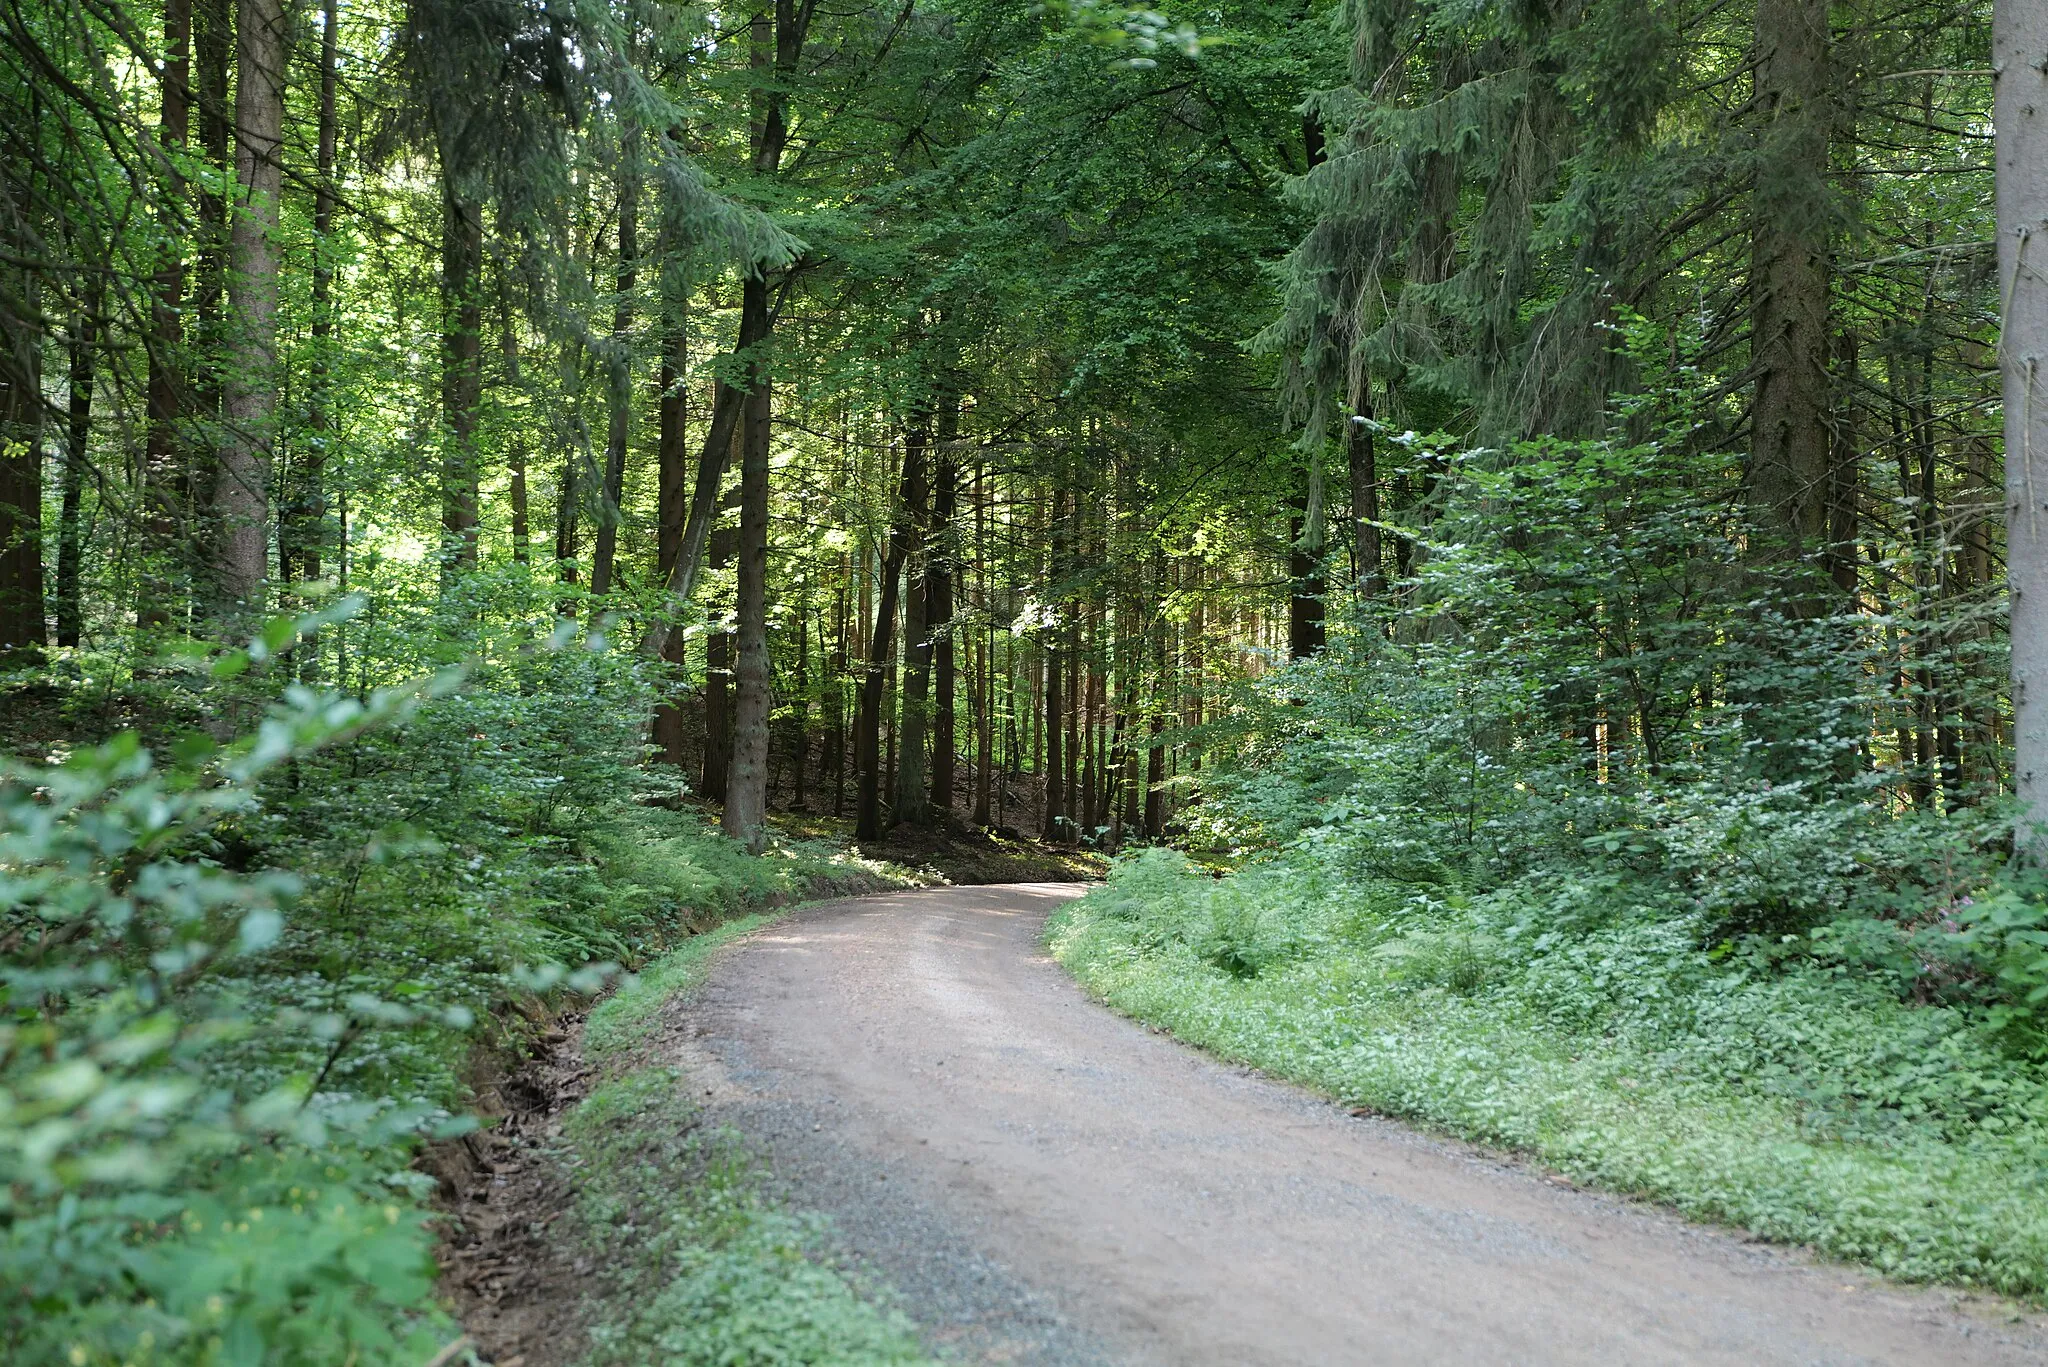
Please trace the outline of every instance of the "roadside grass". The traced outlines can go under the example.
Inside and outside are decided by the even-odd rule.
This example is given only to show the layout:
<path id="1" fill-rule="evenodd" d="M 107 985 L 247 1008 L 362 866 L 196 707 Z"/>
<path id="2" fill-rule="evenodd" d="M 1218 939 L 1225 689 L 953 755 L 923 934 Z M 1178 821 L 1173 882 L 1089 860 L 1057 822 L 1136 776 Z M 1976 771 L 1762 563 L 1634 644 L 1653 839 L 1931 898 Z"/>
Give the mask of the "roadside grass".
<path id="1" fill-rule="evenodd" d="M 602 1271 L 588 1310 L 587 1367 L 729 1367 L 733 1364 L 843 1364 L 847 1367 L 884 1367 L 926 1363 L 913 1323 L 888 1305 L 889 1293 L 830 1255 L 825 1221 L 776 1202 L 764 1193 L 761 1173 L 739 1134 L 705 1128 L 684 1075 L 672 1066 L 626 1066 L 655 1032 L 663 1006 L 700 986 L 718 949 L 795 911 L 795 907 L 740 915 L 669 950 L 592 1009 L 585 1022 L 585 1057 L 615 1072 L 569 1115 L 558 1160 L 575 1190 L 578 1233 Z"/>
<path id="2" fill-rule="evenodd" d="M 1953 1008 L 1908 1005 L 1883 986 L 1817 967 L 1711 963 L 1690 927 L 1647 916 L 1562 937 L 1538 931 L 1542 918 L 1512 890 L 1470 902 L 1440 887 L 1345 882 L 1284 860 L 1213 880 L 1170 851 L 1150 851 L 1115 868 L 1107 885 L 1055 913 L 1046 934 L 1052 952 L 1094 996 L 1195 1045 L 1370 1109 L 1537 1156 L 1579 1181 L 1664 1202 L 1689 1215 L 1867 1264 L 1899 1279 L 1975 1284 L 2039 1301 L 2048 1297 L 2048 1086 L 2040 1066 L 2005 1053 L 1981 1022 Z"/>
<path id="3" fill-rule="evenodd" d="M 685 1097 L 686 1080 L 674 1069 L 654 1067 L 629 1072 L 598 1087 L 567 1120 L 562 1161 L 576 1183 L 578 1222 L 600 1271 L 601 1288 L 590 1308 L 588 1367 L 728 1367 L 732 1365 L 843 1364 L 847 1367 L 893 1367 L 927 1362 L 911 1322 L 882 1299 L 887 1295 L 826 1255 L 823 1221 L 787 1209 L 764 1195 L 758 1171 L 737 1136 L 702 1129 L 701 1115 Z"/>

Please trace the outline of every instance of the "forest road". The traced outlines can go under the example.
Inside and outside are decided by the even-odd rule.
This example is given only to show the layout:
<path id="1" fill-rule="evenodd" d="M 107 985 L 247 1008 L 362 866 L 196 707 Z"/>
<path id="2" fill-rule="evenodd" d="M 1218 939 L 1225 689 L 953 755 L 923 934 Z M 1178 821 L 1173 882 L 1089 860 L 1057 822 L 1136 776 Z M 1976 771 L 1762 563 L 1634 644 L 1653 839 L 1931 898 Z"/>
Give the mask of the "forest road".
<path id="1" fill-rule="evenodd" d="M 2048 1363 L 2048 1327 L 1991 1299 L 1907 1287 L 1695 1226 L 1655 1209 L 1565 1187 L 1499 1157 L 1366 1117 L 1203 1056 L 1093 1004 L 1040 947 L 1043 919 L 1074 887 L 1014 885 L 926 890 L 817 905 L 769 927 L 725 953 L 694 1000 L 672 1006 L 666 1038 L 713 1124 L 737 1126 L 765 1155 L 790 1199 L 831 1214 L 837 1242 L 895 1284 L 933 1345 L 955 1361 L 1024 1364 L 2035 1364 Z"/>

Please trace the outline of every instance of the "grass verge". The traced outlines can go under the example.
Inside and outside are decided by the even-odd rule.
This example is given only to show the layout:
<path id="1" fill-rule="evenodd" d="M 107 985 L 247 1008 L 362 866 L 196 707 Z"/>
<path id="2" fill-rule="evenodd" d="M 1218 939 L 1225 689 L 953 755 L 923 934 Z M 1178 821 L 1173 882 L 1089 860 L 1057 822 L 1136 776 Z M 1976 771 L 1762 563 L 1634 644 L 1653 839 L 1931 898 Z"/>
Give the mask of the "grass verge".
<path id="1" fill-rule="evenodd" d="M 902 1314 L 886 1307 L 886 1294 L 825 1254 L 823 1221 L 781 1206 L 764 1195 L 758 1171 L 737 1136 L 702 1128 L 700 1113 L 686 1100 L 686 1081 L 672 1068 L 651 1067 L 634 1070 L 600 1085 L 567 1120 L 562 1161 L 575 1179 L 580 1234 L 601 1270 L 590 1314 L 588 1367 L 725 1367 L 729 1364 L 842 1364 L 859 1367 L 925 1363 L 914 1327 Z"/>
<path id="2" fill-rule="evenodd" d="M 2037 1066 L 2006 1056 L 1960 1013 L 1913 1005 L 1841 973 L 1751 971 L 1708 962 L 1682 925 L 1625 921 L 1567 939 L 1532 932 L 1541 919 L 1508 894 L 1471 902 L 1400 884 L 1347 885 L 1284 862 L 1214 881 L 1166 851 L 1121 864 L 1107 885 L 1056 913 L 1046 932 L 1052 953 L 1099 999 L 1190 1043 L 1359 1105 L 1535 1155 L 1581 1181 L 1666 1202 L 1687 1214 L 1868 1264 L 1898 1278 L 1977 1284 L 2040 1301 L 2048 1291 L 2048 1095 Z"/>

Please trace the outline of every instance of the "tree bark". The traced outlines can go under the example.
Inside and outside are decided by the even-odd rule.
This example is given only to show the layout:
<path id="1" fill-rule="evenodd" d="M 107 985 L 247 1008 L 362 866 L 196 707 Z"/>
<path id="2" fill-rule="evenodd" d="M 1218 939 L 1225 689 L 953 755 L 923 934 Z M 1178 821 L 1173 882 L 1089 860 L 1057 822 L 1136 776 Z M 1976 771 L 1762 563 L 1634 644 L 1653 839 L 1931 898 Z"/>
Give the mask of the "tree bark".
<path id="1" fill-rule="evenodd" d="M 703 746 L 700 792 L 707 800 L 722 802 L 726 799 L 732 752 L 731 686 L 732 682 L 732 633 L 722 628 L 710 631 L 706 638 L 706 673 Z M 727 524 L 712 532 L 709 557 L 712 568 L 723 568 L 732 561 L 738 530 Z"/>
<path id="2" fill-rule="evenodd" d="M 316 580 L 321 576 L 324 546 L 326 456 L 332 428 L 329 407 L 330 350 L 334 331 L 332 235 L 336 199 L 334 173 L 337 145 L 336 97 L 338 41 L 336 0 L 323 0 L 316 148 L 316 184 L 314 214 L 310 328 L 313 354 L 310 368 L 306 449 L 292 486 L 291 501 L 279 527 L 281 579 Z"/>
<path id="3" fill-rule="evenodd" d="M 507 440 L 507 459 L 512 526 L 512 553 L 515 564 L 526 565 L 531 562 L 531 515 L 528 479 L 528 452 L 524 435 L 515 425 Z M 519 350 L 510 301 L 501 298 L 501 337 L 500 346 L 507 386 L 516 391 L 523 387 Z"/>
<path id="4" fill-rule="evenodd" d="M 768 359 L 761 355 L 753 362 L 743 409 L 735 648 L 736 654 L 734 724 L 730 774 L 721 821 L 724 832 L 757 853 L 764 847 L 772 702 L 766 614 L 772 403 L 772 389 Z M 766 336 L 767 280 L 757 268 L 744 281 L 742 315 L 759 315 L 754 331 Z"/>
<path id="5" fill-rule="evenodd" d="M 476 441 L 481 396 L 480 281 L 482 250 L 482 208 L 464 198 L 454 181 L 455 169 L 443 166 L 442 306 L 442 397 L 443 419 L 442 491 L 443 564 L 445 580 L 475 567 L 478 553 L 480 472 Z"/>
<path id="6" fill-rule="evenodd" d="M 882 558 L 874 622 L 856 706 L 854 742 L 857 777 L 856 806 L 856 838 L 865 841 L 879 840 L 885 831 L 881 806 L 882 775 L 880 733 L 887 686 L 887 676 L 895 645 L 894 632 L 902 575 L 916 531 L 912 511 L 922 499 L 924 449 L 927 439 L 921 416 L 906 435 L 902 480 L 885 553 Z"/>
<path id="7" fill-rule="evenodd" d="M 158 139 L 170 164 L 160 188 L 160 256 L 151 308 L 141 500 L 144 507 L 146 553 L 152 561 L 144 567 L 138 614 L 141 626 L 164 625 L 168 620 L 176 591 L 163 563 L 175 556 L 181 487 L 179 424 L 184 403 L 183 244 L 178 240 L 185 186 L 175 163 L 183 156 L 190 132 L 192 10 L 190 0 L 167 0 L 164 9 L 165 48 Z"/>
<path id="8" fill-rule="evenodd" d="M 81 587 L 81 507 L 96 377 L 97 330 L 93 315 L 99 301 L 94 298 L 75 320 L 71 342 L 68 384 L 69 418 L 64 465 L 60 479 L 61 495 L 55 587 L 56 640 L 59 646 L 77 648 L 81 641 L 83 610 Z"/>
<path id="9" fill-rule="evenodd" d="M 952 811 L 957 745 L 955 643 L 952 630 L 956 562 L 952 526 L 957 500 L 958 471 L 954 448 L 958 435 L 957 407 L 951 403 L 941 412 L 933 505 L 931 544 L 927 560 L 925 607 L 928 630 L 932 640 L 933 697 L 932 714 L 932 753 L 929 791 L 931 812 L 943 817 Z"/>
<path id="10" fill-rule="evenodd" d="M 894 779 L 893 820 L 922 827 L 930 821 L 927 752 L 932 645 L 927 608 L 927 578 L 914 574 L 905 593 L 903 671 L 899 702 L 898 761 Z"/>
<path id="11" fill-rule="evenodd" d="M 276 343 L 280 256 L 277 239 L 281 193 L 287 21 L 282 0 L 239 0 L 237 11 L 237 71 L 234 136 L 238 202 L 230 224 L 227 281 L 229 323 L 228 362 L 223 385 L 225 425 L 214 505 L 219 524 L 217 587 L 222 607 L 231 614 L 261 614 L 268 558 L 269 486 L 279 382 Z"/>
<path id="12" fill-rule="evenodd" d="M 611 366 L 606 459 L 601 503 L 593 553 L 592 592 L 603 596 L 612 589 L 633 403 L 632 370 L 630 354 L 637 253 L 638 173 L 632 161 L 636 153 L 629 136 L 625 167 L 621 172 L 615 284 L 616 294 L 612 342 L 624 355 L 614 359 Z"/>
<path id="13" fill-rule="evenodd" d="M 1300 660 L 1321 652 L 1326 642 L 1322 547 L 1310 517 L 1309 496 L 1298 493 L 1293 500 L 1297 514 L 1290 522 L 1289 566 L 1290 586 L 1288 643 L 1290 659 Z"/>
<path id="14" fill-rule="evenodd" d="M 659 657 L 665 654 L 674 616 L 691 598 L 701 565 L 703 546 L 716 513 L 717 497 L 731 443 L 740 418 L 740 392 L 721 386 L 715 401 L 681 547 L 666 585 L 670 611 L 658 614 L 642 645 L 643 653 Z M 784 90 L 765 88 L 757 90 L 757 112 L 752 133 L 752 170 L 757 177 L 777 174 L 788 137 Z M 776 0 L 773 60 L 781 84 L 795 78 L 817 0 Z M 750 330 L 745 311 L 733 354 L 739 358 L 766 341 L 774 325 L 774 309 L 761 309 Z M 763 66 L 765 17 L 758 16 L 750 27 L 754 67 Z"/>
<path id="15" fill-rule="evenodd" d="M 0 313 L 6 331 L 0 337 L 0 654 L 18 648 L 39 649 L 47 643 L 42 555 L 43 406 L 41 396 L 41 353 L 43 338 L 35 321 L 38 315 L 33 282 L 26 268 L 0 266 L 16 276 L 8 290 L 26 303 L 15 317 L 12 309 Z M 8 204 L 11 228 L 21 210 Z"/>
<path id="16" fill-rule="evenodd" d="M 2048 232 L 2048 27 L 2048 5 L 1999 0 L 1993 18 L 1998 249 L 2004 311 L 2001 358 L 2006 468 L 2007 576 L 2009 585 L 2015 791 L 2021 807 L 2015 842 L 2023 856 L 2038 864 L 2048 853 L 2048 534 L 2048 394 L 2042 393 L 2048 361 L 2048 239 L 2037 247 L 2031 240 Z"/>
<path id="17" fill-rule="evenodd" d="M 687 382 L 687 298 L 679 289 L 664 301 L 664 325 L 658 417 L 657 575 L 665 582 L 674 571 L 680 552 L 688 511 Z M 672 701 L 664 701 L 656 707 L 652 739 L 663 762 L 679 766 L 684 764 L 685 725 L 681 711 Z M 658 658 L 678 667 L 684 663 L 684 636 L 670 633 Z"/>
<path id="18" fill-rule="evenodd" d="M 1352 514 L 1354 574 L 1356 590 L 1361 603 L 1368 603 L 1383 597 L 1385 586 L 1382 564 L 1381 515 L 1371 399 L 1367 383 L 1362 374 L 1353 399 L 1353 414 L 1347 428 L 1347 471 Z"/>
<path id="19" fill-rule="evenodd" d="M 1830 98 L 1829 11 L 1827 0 L 1758 0 L 1755 18 L 1757 112 L 1761 122 L 1751 217 L 1752 366 L 1755 373 L 1750 491 L 1755 514 L 1768 538 L 1767 555 L 1784 559 L 1812 556 L 1823 547 L 1829 531 L 1828 335 L 1830 214 L 1826 189 Z"/>

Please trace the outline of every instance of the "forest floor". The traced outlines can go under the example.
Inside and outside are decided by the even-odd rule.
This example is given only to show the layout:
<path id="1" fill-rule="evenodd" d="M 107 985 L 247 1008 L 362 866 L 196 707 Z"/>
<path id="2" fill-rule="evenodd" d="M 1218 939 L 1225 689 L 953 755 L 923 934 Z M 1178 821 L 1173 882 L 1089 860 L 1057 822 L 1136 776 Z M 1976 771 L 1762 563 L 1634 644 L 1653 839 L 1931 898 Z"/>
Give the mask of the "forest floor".
<path id="1" fill-rule="evenodd" d="M 1183 1047 L 1090 1001 L 1043 950 L 1042 923 L 1075 889 L 1040 885 L 912 890 L 809 906 L 765 926 L 700 970 L 696 987 L 656 1002 L 643 1051 L 688 1100 L 690 1126 L 742 1135 L 771 1194 L 830 1217 L 826 1259 L 916 1322 L 924 1348 L 954 1361 L 1054 1364 L 1418 1362 L 2035 1363 L 2048 1359 L 2048 1322 L 1994 1296 L 1902 1286 L 1861 1271 L 1688 1223 L 1656 1207 L 1585 1191 L 1542 1169 L 1341 1107 Z M 527 1367 L 569 1355 L 539 1351 Z"/>

